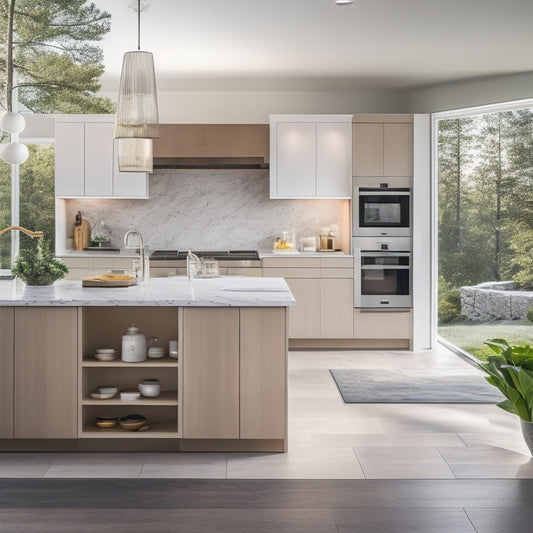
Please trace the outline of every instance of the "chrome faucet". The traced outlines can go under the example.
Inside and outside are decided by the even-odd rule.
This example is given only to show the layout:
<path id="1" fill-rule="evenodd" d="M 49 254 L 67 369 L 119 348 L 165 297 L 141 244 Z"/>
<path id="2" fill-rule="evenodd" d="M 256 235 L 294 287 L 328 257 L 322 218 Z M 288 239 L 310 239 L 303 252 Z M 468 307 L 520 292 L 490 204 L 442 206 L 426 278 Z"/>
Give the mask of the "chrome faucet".
<path id="1" fill-rule="evenodd" d="M 137 230 L 130 230 L 125 233 L 124 238 L 124 249 L 129 250 L 136 250 L 138 249 L 140 257 L 140 261 L 141 279 L 143 283 L 149 283 L 149 273 L 146 262 L 147 263 L 145 255 L 145 248 L 143 239 L 141 233 Z M 136 236 L 137 238 L 133 244 L 131 244 L 130 236 Z"/>

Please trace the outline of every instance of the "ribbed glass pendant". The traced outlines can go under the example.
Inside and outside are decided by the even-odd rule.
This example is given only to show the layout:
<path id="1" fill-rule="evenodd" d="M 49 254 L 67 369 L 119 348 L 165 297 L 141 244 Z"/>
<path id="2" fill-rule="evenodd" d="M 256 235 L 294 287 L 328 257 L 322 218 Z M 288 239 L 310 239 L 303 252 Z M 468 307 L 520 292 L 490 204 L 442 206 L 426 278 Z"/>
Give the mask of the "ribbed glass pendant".
<path id="1" fill-rule="evenodd" d="M 153 56 L 151 52 L 141 51 L 129 51 L 124 54 L 119 90 L 114 138 L 118 139 L 127 138 L 135 138 L 150 139 L 159 137 L 158 123 L 159 125 L 157 98 L 156 83 Z"/>
<path id="2" fill-rule="evenodd" d="M 152 139 L 138 138 L 120 138 L 115 141 L 117 145 L 118 157 L 118 165 L 121 172 L 153 172 L 153 143 Z"/>

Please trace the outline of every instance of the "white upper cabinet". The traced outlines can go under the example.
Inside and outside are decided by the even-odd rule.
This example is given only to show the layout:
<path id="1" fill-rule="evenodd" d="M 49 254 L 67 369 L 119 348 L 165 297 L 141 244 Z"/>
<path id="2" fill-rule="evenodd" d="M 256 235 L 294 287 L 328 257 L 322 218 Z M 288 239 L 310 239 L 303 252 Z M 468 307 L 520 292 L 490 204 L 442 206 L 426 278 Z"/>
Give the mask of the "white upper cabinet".
<path id="1" fill-rule="evenodd" d="M 112 198 L 148 198 L 148 173 L 121 172 L 118 169 L 118 156 L 113 138 L 114 132 L 114 123 L 108 120 L 113 117 L 105 116 L 105 122 L 89 115 L 77 116 L 73 115 L 67 119 L 57 119 L 55 124 L 56 140 L 55 163 L 55 195 L 60 198 L 79 197 Z"/>
<path id="2" fill-rule="evenodd" d="M 270 197 L 277 199 L 304 198 L 349 198 L 351 194 L 351 148 L 352 144 L 351 115 L 270 115 Z"/>

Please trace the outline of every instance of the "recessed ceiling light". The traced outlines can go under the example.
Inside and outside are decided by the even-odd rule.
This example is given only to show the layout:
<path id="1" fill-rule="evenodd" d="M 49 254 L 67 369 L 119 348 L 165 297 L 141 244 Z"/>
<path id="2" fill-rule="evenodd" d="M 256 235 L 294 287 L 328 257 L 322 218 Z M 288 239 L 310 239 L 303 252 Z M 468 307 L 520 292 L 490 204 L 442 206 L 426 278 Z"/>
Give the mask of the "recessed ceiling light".
<path id="1" fill-rule="evenodd" d="M 354 2 L 354 0 L 336 0 L 336 5 L 352 5 Z"/>

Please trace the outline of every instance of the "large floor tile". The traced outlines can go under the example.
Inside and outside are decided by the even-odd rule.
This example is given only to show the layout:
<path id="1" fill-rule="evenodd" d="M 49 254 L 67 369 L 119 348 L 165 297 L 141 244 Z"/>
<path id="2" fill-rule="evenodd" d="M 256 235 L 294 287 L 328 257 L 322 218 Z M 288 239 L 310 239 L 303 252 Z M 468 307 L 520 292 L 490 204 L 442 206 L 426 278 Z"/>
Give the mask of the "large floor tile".
<path id="1" fill-rule="evenodd" d="M 245 453 L 230 454 L 228 458 L 227 479 L 235 478 L 246 479 L 285 479 L 289 478 L 302 479 L 360 479 L 364 477 L 363 473 L 351 448 L 294 448 L 285 454 L 267 454 Z"/>
<path id="2" fill-rule="evenodd" d="M 140 477 L 147 478 L 226 478 L 227 460 L 227 454 L 223 453 L 218 454 L 210 453 L 166 453 L 164 454 L 151 454 L 145 458 Z"/>
<path id="3" fill-rule="evenodd" d="M 135 478 L 139 477 L 144 461 L 144 454 L 116 453 L 69 453 L 60 455 L 50 466 L 43 477 L 52 478 L 56 477 L 65 478 Z"/>
<path id="4" fill-rule="evenodd" d="M 334 510 L 334 514 L 339 533 L 351 533 L 355 532 L 374 533 L 459 533 L 477 533 L 462 509 L 426 509 L 410 508 L 406 509 L 384 508 L 376 508 L 374 509 L 352 509 Z"/>
<path id="5" fill-rule="evenodd" d="M 42 476 L 58 456 L 58 454 L 52 453 L 34 453 L 30 452 L 18 453 L 5 452 L 0 454 L 0 477 L 5 478 L 33 478 Z"/>
<path id="6" fill-rule="evenodd" d="M 454 479 L 454 475 L 438 451 L 434 448 L 381 448 L 368 447 L 364 448 L 354 448 L 366 479 Z"/>
<path id="7" fill-rule="evenodd" d="M 533 529 L 533 508 L 527 509 L 505 509 L 501 508 L 483 509 L 471 509 L 467 508 L 465 511 L 476 529 L 477 533 L 500 533 L 504 532 L 521 533 L 530 533 Z"/>

